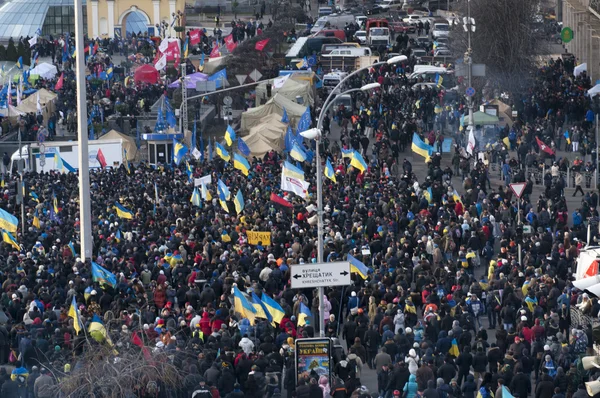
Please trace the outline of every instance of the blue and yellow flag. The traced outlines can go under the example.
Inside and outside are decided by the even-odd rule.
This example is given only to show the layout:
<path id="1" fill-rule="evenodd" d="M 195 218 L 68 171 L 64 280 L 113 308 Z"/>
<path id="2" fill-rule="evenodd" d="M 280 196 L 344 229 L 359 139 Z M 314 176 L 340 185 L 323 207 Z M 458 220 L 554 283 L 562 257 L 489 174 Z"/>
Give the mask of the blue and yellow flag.
<path id="1" fill-rule="evenodd" d="M 442 76 L 438 74 L 436 74 L 435 82 L 438 88 L 440 88 L 442 85 L 444 80 Z"/>
<path id="2" fill-rule="evenodd" d="M 132 174 L 131 173 L 129 162 L 127 156 L 127 152 L 125 148 L 123 148 L 123 164 L 128 174 Z"/>
<path id="3" fill-rule="evenodd" d="M 92 261 L 92 277 L 94 282 L 98 282 L 102 285 L 111 285 L 114 289 L 117 284 L 117 280 L 115 275 L 98 264 Z"/>
<path id="4" fill-rule="evenodd" d="M 261 297 L 261 301 L 266 308 L 268 312 L 272 317 L 272 320 L 277 323 L 280 323 L 285 316 L 285 312 L 279 304 L 273 299 L 267 295 L 263 292 Z"/>
<path id="5" fill-rule="evenodd" d="M 307 324 L 307 318 L 312 317 L 312 314 L 308 307 L 302 302 L 300 304 L 300 310 L 298 316 L 298 326 L 303 326 Z"/>
<path id="6" fill-rule="evenodd" d="M 77 256 L 74 245 L 71 240 L 71 242 L 69 242 L 68 246 L 71 252 L 73 257 L 76 257 Z"/>
<path id="7" fill-rule="evenodd" d="M 245 206 L 245 202 L 241 190 L 238 190 L 238 191 L 235 197 L 234 198 L 234 204 L 238 215 L 241 213 Z"/>
<path id="8" fill-rule="evenodd" d="M 186 173 L 188 176 L 188 180 L 191 182 L 193 182 L 193 171 L 191 166 L 187 160 L 186 161 Z"/>
<path id="9" fill-rule="evenodd" d="M 193 205 L 200 207 L 202 207 L 201 199 L 199 191 L 197 187 L 195 187 L 192 194 L 190 201 Z"/>
<path id="10" fill-rule="evenodd" d="M 286 161 L 285 160 L 282 168 L 282 172 L 283 176 L 295 178 L 301 180 L 305 180 L 305 174 L 303 170 L 301 168 L 294 165 L 290 162 Z"/>
<path id="11" fill-rule="evenodd" d="M 341 148 L 342 156 L 342 158 L 350 158 L 350 160 L 353 156 L 354 151 L 351 149 L 347 149 Z"/>
<path id="12" fill-rule="evenodd" d="M 212 200 L 212 196 L 210 192 L 204 183 L 203 182 L 201 187 L 202 189 L 202 195 L 203 199 L 207 201 L 211 201 Z"/>
<path id="13" fill-rule="evenodd" d="M 23 58 L 22 56 L 17 60 L 16 67 L 19 69 L 23 69 Z"/>
<path id="14" fill-rule="evenodd" d="M 120 230 L 121 229 L 118 229 L 115 234 L 114 237 L 118 244 L 122 239 L 122 234 Z"/>
<path id="15" fill-rule="evenodd" d="M 106 328 L 102 320 L 98 315 L 94 314 L 90 323 L 88 327 L 88 332 L 93 339 L 100 343 L 107 342 L 111 346 L 113 346 L 112 340 L 111 340 Z"/>
<path id="16" fill-rule="evenodd" d="M 336 183 L 337 182 L 335 173 L 329 158 L 327 158 L 324 173 L 324 175 L 329 179 Z"/>
<path id="17" fill-rule="evenodd" d="M 233 160 L 233 164 L 234 168 L 240 170 L 246 176 L 248 176 L 250 168 L 250 164 L 249 163 L 244 157 L 237 153 L 234 153 Z"/>
<path id="18" fill-rule="evenodd" d="M 429 203 L 431 204 L 432 202 L 432 189 L 433 188 L 429 187 L 427 189 L 423 191 L 423 195 L 428 202 Z"/>
<path id="19" fill-rule="evenodd" d="M 39 203 L 39 198 L 37 194 L 32 190 L 31 189 L 29 194 L 33 201 L 34 201 L 38 203 Z"/>
<path id="20" fill-rule="evenodd" d="M 348 254 L 347 259 L 350 263 L 352 273 L 357 273 L 362 279 L 366 279 L 368 274 L 368 268 L 365 266 L 366 265 L 354 257 L 352 255 Z"/>
<path id="21" fill-rule="evenodd" d="M 41 227 L 40 219 L 39 217 L 39 213 L 37 209 L 36 209 L 34 213 L 33 218 L 32 225 L 37 228 L 40 229 Z"/>
<path id="22" fill-rule="evenodd" d="M 538 304 L 538 301 L 536 297 L 532 298 L 528 296 L 525 299 L 525 303 L 527 304 L 529 311 L 533 313 L 534 310 L 536 305 Z"/>
<path id="23" fill-rule="evenodd" d="M 410 298 L 408 298 L 405 302 L 405 312 L 415 314 L 416 316 L 416 308 L 414 304 Z"/>
<path id="24" fill-rule="evenodd" d="M 63 172 L 64 168 L 64 164 L 62 159 L 60 155 L 59 155 L 57 151 L 54 156 L 55 166 L 56 170 L 60 171 L 58 172 Z"/>
<path id="25" fill-rule="evenodd" d="M 219 189 L 219 202 L 222 208 L 228 213 L 229 213 L 229 211 L 227 203 L 227 198 L 225 194 L 222 190 Z"/>
<path id="26" fill-rule="evenodd" d="M 457 358 L 459 355 L 460 354 L 456 339 L 455 338 L 452 340 L 452 344 L 451 347 L 448 352 L 451 356 L 452 355 Z"/>
<path id="27" fill-rule="evenodd" d="M 570 137 L 569 132 L 567 129 L 564 134 L 564 138 L 566 139 L 567 144 L 571 144 L 571 140 Z"/>
<path id="28" fill-rule="evenodd" d="M 227 143 L 228 146 L 232 146 L 233 142 L 236 140 L 236 136 L 235 132 L 231 126 L 229 125 L 226 130 L 224 138 Z"/>
<path id="29" fill-rule="evenodd" d="M 417 133 L 413 133 L 413 136 L 411 148 L 413 152 L 419 155 L 424 157 L 426 162 L 429 160 L 430 156 L 433 152 L 433 147 L 427 144 L 419 137 Z"/>
<path id="30" fill-rule="evenodd" d="M 350 165 L 354 167 L 359 170 L 362 174 L 363 173 L 367 170 L 367 165 L 362 156 L 358 151 L 354 151 L 351 160 Z"/>
<path id="31" fill-rule="evenodd" d="M 230 161 L 230 157 L 231 158 L 227 150 L 219 143 L 215 141 L 215 150 L 218 156 L 222 159 L 227 162 Z"/>
<path id="32" fill-rule="evenodd" d="M 298 143 L 294 142 L 293 146 L 290 152 L 290 156 L 294 159 L 298 161 L 302 162 L 306 161 L 307 157 L 307 155 L 304 149 Z"/>
<path id="33" fill-rule="evenodd" d="M 270 322 L 272 322 L 272 317 L 260 299 L 255 293 L 252 293 L 251 296 L 252 300 L 252 304 L 255 310 L 255 316 L 259 318 L 266 319 Z"/>
<path id="34" fill-rule="evenodd" d="M 228 234 L 227 231 L 223 231 L 221 235 L 221 240 L 226 243 L 231 242 L 231 238 Z"/>
<path id="35" fill-rule="evenodd" d="M 1 231 L 3 240 L 4 242 L 9 244 L 15 248 L 15 249 L 20 251 L 21 249 L 20 245 L 18 243 L 14 237 L 9 231 L 2 229 Z"/>
<path id="36" fill-rule="evenodd" d="M 243 294 L 238 288 L 235 284 L 233 288 L 234 292 L 234 308 L 235 312 L 239 313 L 242 317 L 247 318 L 251 324 L 254 324 L 256 311 L 253 305 L 249 303 L 245 296 Z"/>
<path id="37" fill-rule="evenodd" d="M 229 189 L 221 179 L 219 179 L 218 182 L 218 189 L 220 194 L 221 192 L 224 194 L 225 200 L 230 200 L 231 198 L 230 190 Z"/>
<path id="38" fill-rule="evenodd" d="M 16 232 L 17 230 L 18 224 L 19 222 L 17 218 L 3 209 L 0 209 L 0 229 L 3 229 L 9 232 Z"/>
<path id="39" fill-rule="evenodd" d="M 188 151 L 188 149 L 184 144 L 180 142 L 175 139 L 173 139 L 173 159 L 174 163 L 178 166 L 183 158 Z"/>
<path id="40" fill-rule="evenodd" d="M 133 219 L 134 215 L 132 211 L 129 210 L 116 201 L 115 204 L 114 209 L 116 210 L 117 214 L 118 217 L 126 219 Z"/>
<path id="41" fill-rule="evenodd" d="M 75 295 L 73 295 L 71 305 L 68 312 L 68 316 L 73 319 L 73 327 L 77 335 L 82 329 L 82 324 L 77 307 L 76 301 L 75 299 Z"/>

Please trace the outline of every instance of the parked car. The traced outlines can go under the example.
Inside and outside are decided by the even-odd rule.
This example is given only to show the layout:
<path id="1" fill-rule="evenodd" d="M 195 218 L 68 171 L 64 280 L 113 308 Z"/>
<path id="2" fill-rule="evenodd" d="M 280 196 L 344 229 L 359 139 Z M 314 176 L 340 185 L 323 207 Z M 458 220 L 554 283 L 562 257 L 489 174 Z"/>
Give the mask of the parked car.
<path id="1" fill-rule="evenodd" d="M 420 59 L 428 55 L 425 49 L 417 48 L 413 48 L 412 50 L 412 54 L 415 58 Z"/>
<path id="2" fill-rule="evenodd" d="M 400 21 L 392 21 L 391 20 L 390 25 L 391 30 L 395 33 L 405 33 L 414 34 L 416 31 L 416 27 L 407 23 Z"/>
<path id="3" fill-rule="evenodd" d="M 355 39 L 357 39 L 361 44 L 365 44 L 367 41 L 367 32 L 363 30 L 358 30 L 360 31 L 356 31 L 354 35 Z"/>
<path id="4" fill-rule="evenodd" d="M 373 7 L 367 10 L 367 15 L 377 15 L 382 13 L 386 11 L 378 5 L 374 5 Z"/>

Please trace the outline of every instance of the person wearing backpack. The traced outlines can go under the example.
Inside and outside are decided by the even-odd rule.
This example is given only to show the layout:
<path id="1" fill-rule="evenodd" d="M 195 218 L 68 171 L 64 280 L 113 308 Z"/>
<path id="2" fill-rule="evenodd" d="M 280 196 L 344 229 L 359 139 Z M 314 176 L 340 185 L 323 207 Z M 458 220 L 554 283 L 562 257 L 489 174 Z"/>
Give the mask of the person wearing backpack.
<path id="1" fill-rule="evenodd" d="M 357 355 L 355 347 L 351 347 L 349 355 L 347 357 L 348 364 L 347 366 L 349 371 L 348 372 L 349 377 L 354 378 L 360 379 L 361 372 L 363 364 L 361 358 Z"/>

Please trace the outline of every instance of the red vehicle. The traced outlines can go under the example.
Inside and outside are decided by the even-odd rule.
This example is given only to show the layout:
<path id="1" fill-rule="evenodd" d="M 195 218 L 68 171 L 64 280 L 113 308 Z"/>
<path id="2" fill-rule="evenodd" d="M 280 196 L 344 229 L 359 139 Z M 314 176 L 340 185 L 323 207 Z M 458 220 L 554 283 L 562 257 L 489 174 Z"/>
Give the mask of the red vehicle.
<path id="1" fill-rule="evenodd" d="M 338 29 L 324 29 L 314 34 L 312 37 L 334 37 L 338 38 L 344 42 L 346 41 L 346 36 L 344 30 Z"/>
<path id="2" fill-rule="evenodd" d="M 407 24 L 407 23 L 400 21 L 391 21 L 390 24 L 390 29 L 395 33 L 407 33 L 412 34 L 416 33 L 416 29 L 415 26 Z"/>

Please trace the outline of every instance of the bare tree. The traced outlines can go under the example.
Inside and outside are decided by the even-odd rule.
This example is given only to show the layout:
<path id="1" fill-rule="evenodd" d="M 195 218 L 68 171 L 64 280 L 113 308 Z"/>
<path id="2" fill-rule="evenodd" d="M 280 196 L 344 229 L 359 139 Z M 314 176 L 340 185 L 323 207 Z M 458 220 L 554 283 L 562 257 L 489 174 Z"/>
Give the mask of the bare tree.
<path id="1" fill-rule="evenodd" d="M 482 63 L 486 65 L 486 79 L 495 89 L 515 94 L 522 92 L 529 84 L 533 78 L 536 65 L 536 56 L 544 45 L 544 41 L 534 29 L 534 24 L 540 0 L 499 0 L 495 1 L 485 0 L 470 0 L 470 13 L 476 24 L 476 31 L 472 33 L 471 38 L 472 58 L 474 63 Z M 462 58 L 467 50 L 467 34 L 461 26 L 456 26 L 451 34 L 453 51 L 457 57 Z M 461 4 L 460 15 L 467 16 L 467 10 L 466 1 Z"/>

